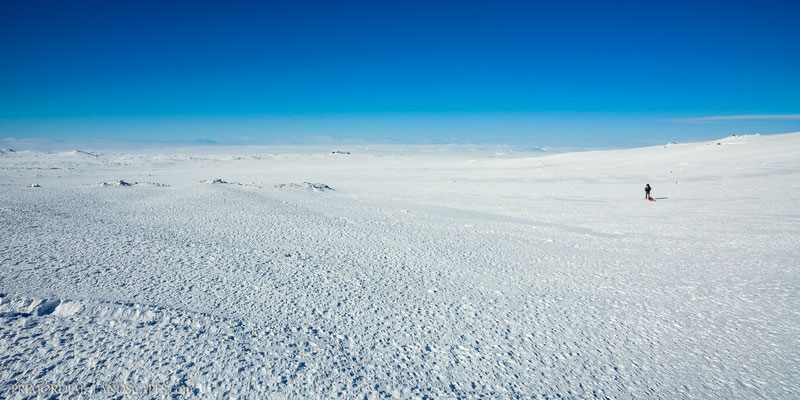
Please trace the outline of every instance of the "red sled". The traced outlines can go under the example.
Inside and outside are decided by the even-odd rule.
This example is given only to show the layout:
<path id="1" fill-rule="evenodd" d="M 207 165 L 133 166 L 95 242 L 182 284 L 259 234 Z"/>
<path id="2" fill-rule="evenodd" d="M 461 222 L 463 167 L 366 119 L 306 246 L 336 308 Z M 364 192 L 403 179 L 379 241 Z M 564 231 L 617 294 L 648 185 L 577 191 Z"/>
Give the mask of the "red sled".
<path id="1" fill-rule="evenodd" d="M 655 201 L 652 197 L 647 200 L 654 202 Z"/>

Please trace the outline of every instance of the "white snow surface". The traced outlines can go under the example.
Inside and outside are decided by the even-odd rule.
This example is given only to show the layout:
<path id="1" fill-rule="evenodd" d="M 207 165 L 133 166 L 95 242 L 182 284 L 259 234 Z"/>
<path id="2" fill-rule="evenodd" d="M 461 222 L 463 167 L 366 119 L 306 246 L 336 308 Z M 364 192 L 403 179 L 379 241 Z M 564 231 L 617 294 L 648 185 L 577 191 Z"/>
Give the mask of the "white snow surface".
<path id="1" fill-rule="evenodd" d="M 529 156 L 457 151 L 381 152 L 353 149 L 346 157 L 326 151 L 252 154 L 163 154 L 3 152 L 0 167 L 0 398 L 21 398 L 57 390 L 62 398 L 165 397 L 248 398 L 749 398 L 800 398 L 800 133 L 731 137 L 716 141 L 632 149 Z M 655 202 L 644 201 L 643 187 L 649 182 Z"/>

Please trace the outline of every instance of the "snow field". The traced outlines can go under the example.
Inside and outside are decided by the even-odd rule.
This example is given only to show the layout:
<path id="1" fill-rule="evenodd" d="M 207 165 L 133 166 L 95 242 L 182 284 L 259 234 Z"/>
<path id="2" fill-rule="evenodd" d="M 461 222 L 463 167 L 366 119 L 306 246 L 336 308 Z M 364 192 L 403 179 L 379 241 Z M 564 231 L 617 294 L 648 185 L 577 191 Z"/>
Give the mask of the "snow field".
<path id="1" fill-rule="evenodd" d="M 734 137 L 712 142 L 530 157 L 484 153 L 435 152 L 379 153 L 356 148 L 349 153 L 197 155 L 14 152 L 0 155 L 0 294 L 0 389 L 7 398 L 25 397 L 13 385 L 39 383 L 126 383 L 140 386 L 158 384 L 205 397 L 305 397 L 676 398 L 794 398 L 800 390 L 797 368 L 800 357 L 800 261 L 800 134 Z M 643 184 L 650 182 L 656 203 L 643 201 Z M 140 398 L 161 397 L 164 393 L 136 392 Z M 93 396 L 114 397 L 115 393 L 99 390 Z"/>

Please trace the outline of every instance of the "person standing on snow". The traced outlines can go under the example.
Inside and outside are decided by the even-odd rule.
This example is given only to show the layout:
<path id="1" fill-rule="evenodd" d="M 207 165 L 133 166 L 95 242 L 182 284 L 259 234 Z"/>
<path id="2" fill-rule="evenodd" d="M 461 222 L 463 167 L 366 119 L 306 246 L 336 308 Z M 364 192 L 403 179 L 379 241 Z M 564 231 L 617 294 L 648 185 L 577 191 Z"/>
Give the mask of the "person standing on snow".
<path id="1" fill-rule="evenodd" d="M 646 198 L 647 199 L 649 200 L 650 198 L 650 194 L 651 188 L 649 184 L 646 184 L 645 188 Z"/>

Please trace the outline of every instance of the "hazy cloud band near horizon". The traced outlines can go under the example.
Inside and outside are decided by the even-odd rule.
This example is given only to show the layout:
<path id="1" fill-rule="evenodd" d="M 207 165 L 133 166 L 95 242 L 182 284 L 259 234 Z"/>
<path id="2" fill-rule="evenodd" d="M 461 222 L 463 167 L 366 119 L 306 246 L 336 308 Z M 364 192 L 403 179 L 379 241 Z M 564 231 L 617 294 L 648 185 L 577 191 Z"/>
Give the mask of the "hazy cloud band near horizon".
<path id="1" fill-rule="evenodd" d="M 714 122 L 719 122 L 741 120 L 800 120 L 800 114 L 752 114 L 750 115 L 729 115 L 719 116 L 697 117 L 675 119 L 671 119 L 667 121 L 691 123 Z"/>

